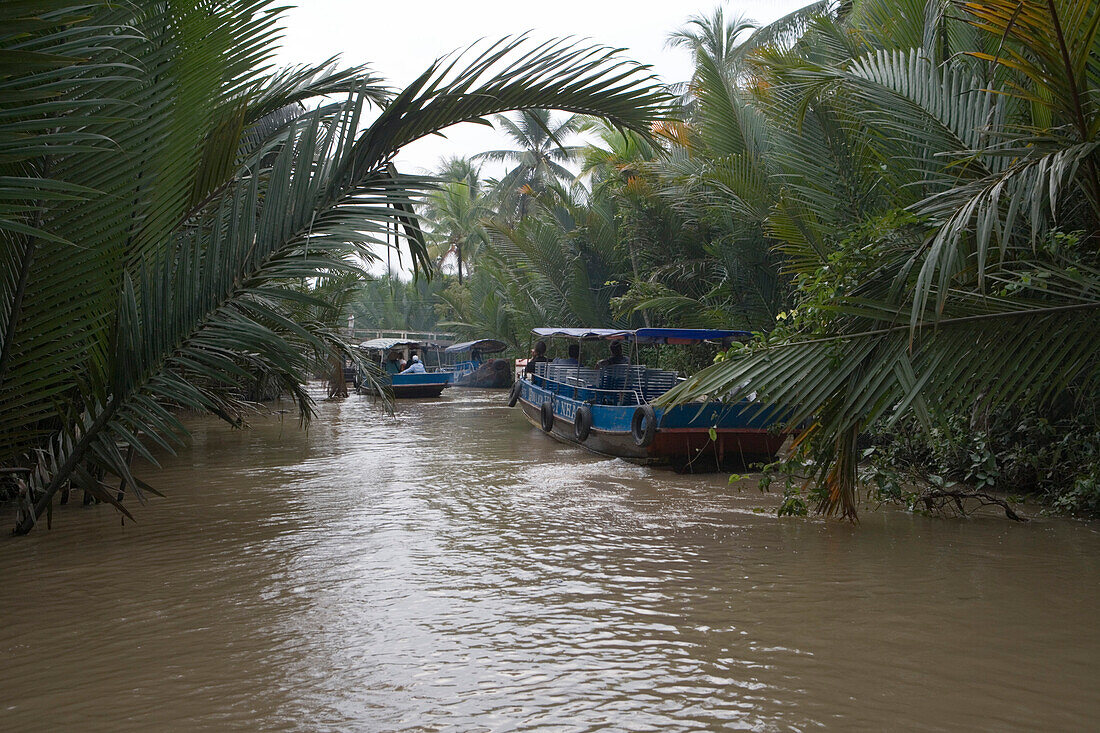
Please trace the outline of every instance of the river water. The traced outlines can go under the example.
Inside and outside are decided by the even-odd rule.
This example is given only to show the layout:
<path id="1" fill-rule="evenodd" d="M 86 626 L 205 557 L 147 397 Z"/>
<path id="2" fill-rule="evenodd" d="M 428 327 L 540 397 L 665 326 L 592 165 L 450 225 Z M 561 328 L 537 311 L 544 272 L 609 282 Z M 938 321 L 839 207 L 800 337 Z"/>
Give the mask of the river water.
<path id="1" fill-rule="evenodd" d="M 589 455 L 532 430 L 501 392 L 450 390 L 442 400 L 400 403 L 392 420 L 365 396 L 324 404 L 309 431 L 298 431 L 294 418 L 258 420 L 252 431 L 234 431 L 212 420 L 194 420 L 194 445 L 143 476 L 168 495 L 136 507 L 138 523 L 122 525 L 110 507 L 65 506 L 55 513 L 53 530 L 0 540 L 5 563 L 0 609 L 0 728 L 105 730 L 197 729 L 489 731 L 895 729 L 1080 730 L 1093 728 L 1100 713 L 1100 525 L 1040 517 L 1024 526 L 993 516 L 961 521 L 933 520 L 896 511 L 864 512 L 861 524 L 774 517 L 775 497 L 718 476 L 684 476 Z"/>

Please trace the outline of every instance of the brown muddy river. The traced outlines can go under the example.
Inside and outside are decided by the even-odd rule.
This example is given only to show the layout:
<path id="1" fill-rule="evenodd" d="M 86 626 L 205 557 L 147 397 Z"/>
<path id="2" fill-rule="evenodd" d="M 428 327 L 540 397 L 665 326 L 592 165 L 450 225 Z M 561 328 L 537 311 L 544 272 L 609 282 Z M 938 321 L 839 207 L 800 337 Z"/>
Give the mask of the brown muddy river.
<path id="1" fill-rule="evenodd" d="M 774 517 L 775 498 L 717 476 L 683 476 L 592 456 L 541 436 L 496 392 L 450 390 L 441 401 L 401 403 L 390 420 L 366 397 L 325 404 L 308 433 L 272 418 L 243 433 L 210 421 L 194 421 L 194 446 L 144 476 L 169 495 L 137 508 L 139 523 L 122 526 L 110 507 L 65 506 L 55 514 L 53 530 L 0 540 L 5 574 L 0 605 L 0 729 L 141 730 L 585 731 L 778 730 L 1092 730 L 1100 713 L 1100 524 L 1041 518 L 1023 526 L 993 517 L 960 521 L 934 520 L 895 511 L 865 512 L 861 525 Z"/>

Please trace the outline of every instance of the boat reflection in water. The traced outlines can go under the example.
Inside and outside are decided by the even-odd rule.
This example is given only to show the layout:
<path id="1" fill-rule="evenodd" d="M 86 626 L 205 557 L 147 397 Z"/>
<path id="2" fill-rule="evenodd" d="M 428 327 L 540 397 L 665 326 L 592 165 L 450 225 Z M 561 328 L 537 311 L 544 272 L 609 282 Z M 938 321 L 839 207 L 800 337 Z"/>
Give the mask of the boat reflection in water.
<path id="1" fill-rule="evenodd" d="M 556 439 L 581 446 L 593 452 L 625 459 L 642 464 L 668 464 L 679 470 L 701 470 L 773 459 L 788 435 L 783 429 L 785 410 L 751 401 L 692 403 L 671 407 L 656 407 L 652 403 L 682 380 L 675 372 L 627 362 L 594 369 L 575 364 L 536 362 L 532 375 L 514 385 L 508 404 L 519 404 L 528 421 Z M 725 344 L 751 336 L 746 332 L 725 330 L 648 328 L 635 330 L 564 328 L 537 328 L 532 332 L 540 338 L 617 342 L 633 347 L 646 344 Z"/>
<path id="2" fill-rule="evenodd" d="M 393 398 L 410 398 L 439 397 L 451 381 L 452 374 L 442 371 L 428 371 L 417 373 L 400 374 L 402 363 L 411 363 L 413 355 L 418 356 L 435 347 L 435 345 L 412 340 L 389 338 L 376 338 L 361 343 L 358 348 L 368 353 L 371 360 L 377 361 L 383 373 L 380 381 L 382 385 L 391 387 Z M 378 390 L 373 381 L 360 370 L 355 377 L 355 389 L 358 394 L 378 394 Z"/>

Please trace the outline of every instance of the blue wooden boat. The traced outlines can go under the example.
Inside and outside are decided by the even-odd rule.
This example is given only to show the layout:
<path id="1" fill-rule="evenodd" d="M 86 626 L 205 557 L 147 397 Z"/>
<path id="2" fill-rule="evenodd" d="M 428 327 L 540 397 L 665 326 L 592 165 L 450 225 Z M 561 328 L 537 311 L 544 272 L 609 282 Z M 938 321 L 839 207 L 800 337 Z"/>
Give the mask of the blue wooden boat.
<path id="1" fill-rule="evenodd" d="M 507 344 L 499 340 L 486 338 L 457 343 L 445 348 L 442 353 L 445 363 L 440 369 L 451 373 L 453 386 L 464 387 L 507 388 L 512 385 L 512 375 L 510 366 L 499 359 L 485 359 L 484 356 L 501 353 L 506 350 Z"/>
<path id="2" fill-rule="evenodd" d="M 420 373 L 398 374 L 394 361 L 386 357 L 400 355 L 407 360 L 415 353 L 423 354 L 434 346 L 416 341 L 388 338 L 379 338 L 363 342 L 358 346 L 377 360 L 384 374 L 382 380 L 391 389 L 393 398 L 410 398 L 439 397 L 444 389 L 451 383 L 452 376 L 449 372 L 435 371 Z M 358 394 L 378 394 L 372 382 L 360 373 L 356 375 L 355 389 Z"/>
<path id="3" fill-rule="evenodd" d="M 534 365 L 534 373 L 514 385 L 508 405 L 519 404 L 529 422 L 557 440 L 578 445 L 598 454 L 622 458 L 640 464 L 668 464 L 682 471 L 745 464 L 774 458 L 788 434 L 782 429 L 787 411 L 745 400 L 737 403 L 698 402 L 667 408 L 650 404 L 682 380 L 676 373 L 632 363 L 596 368 L 543 362 Z M 554 339 L 618 341 L 630 347 L 640 344 L 696 344 L 706 342 L 725 344 L 751 336 L 746 332 L 704 329 L 645 329 L 629 330 L 562 328 L 539 328 L 532 331 L 537 337 Z"/>

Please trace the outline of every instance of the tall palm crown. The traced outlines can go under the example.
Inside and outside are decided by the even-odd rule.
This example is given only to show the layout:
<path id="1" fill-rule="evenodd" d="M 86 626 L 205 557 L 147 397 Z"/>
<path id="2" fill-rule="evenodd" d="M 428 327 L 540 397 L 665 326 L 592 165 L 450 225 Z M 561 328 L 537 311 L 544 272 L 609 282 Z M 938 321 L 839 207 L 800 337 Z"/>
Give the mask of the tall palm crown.
<path id="1" fill-rule="evenodd" d="M 469 160 L 462 158 L 452 158 L 444 161 L 437 175 L 442 181 L 427 199 L 424 217 L 432 223 L 430 251 L 440 264 L 451 256 L 455 257 L 459 284 L 463 282 L 464 263 L 472 260 L 488 237 L 482 222 L 493 213 L 488 198 L 482 191 L 480 172 Z"/>
<path id="2" fill-rule="evenodd" d="M 441 160 L 435 176 L 442 181 L 450 183 L 466 183 L 474 194 L 480 193 L 482 184 L 480 167 L 471 159 L 460 156 L 452 156 Z"/>
<path id="3" fill-rule="evenodd" d="M 735 15 L 727 19 L 722 7 L 714 8 L 710 16 L 696 15 L 690 17 L 685 26 L 670 34 L 667 41 L 667 46 L 688 49 L 696 55 L 697 63 L 700 57 L 705 57 L 720 68 L 727 69 L 731 67 L 739 56 L 740 47 L 739 38 L 748 31 L 754 30 L 757 26 L 755 22 L 742 15 Z"/>
<path id="4" fill-rule="evenodd" d="M 476 155 L 474 159 L 516 164 L 498 183 L 502 212 L 508 211 L 522 219 L 528 212 L 530 194 L 544 191 L 551 182 L 568 182 L 575 175 L 562 165 L 575 157 L 581 148 L 563 145 L 563 139 L 578 131 L 582 119 L 574 114 L 555 122 L 550 111 L 545 109 L 529 109 L 518 113 L 513 119 L 501 114 L 494 121 L 515 143 L 516 149 L 487 151 Z"/>

